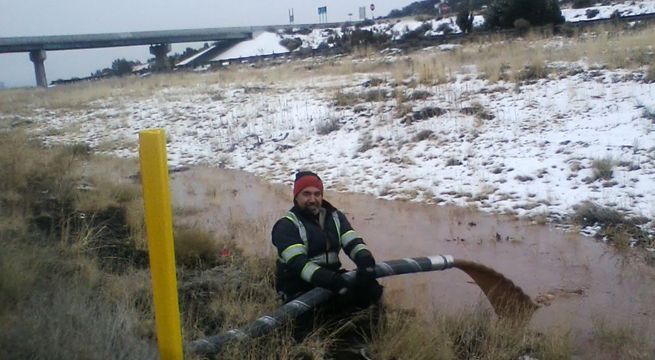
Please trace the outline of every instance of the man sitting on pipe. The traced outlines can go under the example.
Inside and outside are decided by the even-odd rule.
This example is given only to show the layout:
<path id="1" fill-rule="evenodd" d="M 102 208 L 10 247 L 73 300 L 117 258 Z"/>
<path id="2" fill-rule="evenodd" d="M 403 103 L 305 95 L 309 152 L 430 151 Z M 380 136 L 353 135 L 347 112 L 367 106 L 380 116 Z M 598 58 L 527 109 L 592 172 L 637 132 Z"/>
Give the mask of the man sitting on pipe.
<path id="1" fill-rule="evenodd" d="M 344 214 L 323 198 L 323 183 L 317 174 L 309 171 L 301 171 L 296 174 L 293 190 L 294 206 L 274 226 L 272 232 L 272 241 L 277 249 L 279 255 L 276 272 L 276 289 L 284 302 L 288 302 L 317 286 L 328 289 L 338 295 L 321 309 L 329 316 L 338 317 L 367 307 L 378 302 L 384 289 L 375 279 L 374 267 L 375 259 L 360 236 L 355 232 Z M 356 282 L 349 282 L 344 279 L 338 255 L 341 248 L 357 266 Z M 300 341 L 314 326 L 314 314 L 309 312 L 297 319 L 294 337 Z"/>

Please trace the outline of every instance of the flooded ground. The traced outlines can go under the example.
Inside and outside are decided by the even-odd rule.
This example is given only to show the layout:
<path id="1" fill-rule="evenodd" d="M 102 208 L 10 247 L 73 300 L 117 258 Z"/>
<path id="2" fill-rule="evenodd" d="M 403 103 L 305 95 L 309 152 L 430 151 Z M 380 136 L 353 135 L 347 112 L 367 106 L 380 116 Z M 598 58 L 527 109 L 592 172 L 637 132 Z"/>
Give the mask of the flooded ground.
<path id="1" fill-rule="evenodd" d="M 576 339 L 581 342 L 588 337 L 596 321 L 604 321 L 611 325 L 632 328 L 637 335 L 655 332 L 655 269 L 615 253 L 613 249 L 595 240 L 547 226 L 532 224 L 510 218 L 481 213 L 475 210 L 396 201 L 381 200 L 371 196 L 327 191 L 325 198 L 346 213 L 355 228 L 364 238 L 378 260 L 444 254 L 485 264 L 511 279 L 535 301 L 545 305 L 536 312 L 531 325 L 541 329 L 572 329 Z M 220 234 L 236 227 L 244 231 L 238 239 L 245 251 L 262 256 L 272 256 L 276 252 L 270 242 L 270 230 L 273 224 L 292 204 L 290 186 L 272 185 L 245 172 L 207 168 L 194 168 L 187 171 L 172 174 L 171 181 L 176 220 L 194 224 Z M 388 304 L 421 310 L 457 311 L 481 306 L 490 307 L 481 291 L 466 274 L 456 269 L 446 271 L 393 277 L 382 280 L 386 288 L 385 298 Z M 347 269 L 355 266 L 348 260 L 342 260 Z"/>

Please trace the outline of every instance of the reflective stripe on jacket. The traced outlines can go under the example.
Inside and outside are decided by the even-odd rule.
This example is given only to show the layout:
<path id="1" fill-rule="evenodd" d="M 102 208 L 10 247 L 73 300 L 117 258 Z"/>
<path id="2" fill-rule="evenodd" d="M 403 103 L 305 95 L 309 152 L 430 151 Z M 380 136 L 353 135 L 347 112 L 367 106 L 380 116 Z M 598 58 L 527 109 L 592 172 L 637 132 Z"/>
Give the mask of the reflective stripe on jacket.
<path id="1" fill-rule="evenodd" d="M 304 292 L 314 286 L 309 286 L 315 273 L 321 269 L 338 270 L 341 266 L 338 255 L 342 248 L 355 263 L 358 255 L 364 251 L 370 255 L 369 251 L 361 238 L 352 228 L 344 214 L 336 209 L 328 202 L 324 200 L 322 206 L 326 211 L 324 224 L 321 228 L 318 218 L 312 218 L 305 215 L 295 206 L 282 218 L 275 224 L 272 234 L 272 240 L 278 251 L 278 256 L 277 286 L 282 288 L 296 281 L 304 282 L 304 285 L 296 283 L 294 287 L 304 288 Z"/>

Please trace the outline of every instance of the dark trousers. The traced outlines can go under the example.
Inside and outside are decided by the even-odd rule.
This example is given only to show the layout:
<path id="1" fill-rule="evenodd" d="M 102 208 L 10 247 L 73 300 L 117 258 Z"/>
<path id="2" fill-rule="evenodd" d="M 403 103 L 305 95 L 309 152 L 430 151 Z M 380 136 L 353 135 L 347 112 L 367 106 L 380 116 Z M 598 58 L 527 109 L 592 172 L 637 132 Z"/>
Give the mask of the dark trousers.
<path id="1" fill-rule="evenodd" d="M 328 301 L 312 311 L 305 312 L 294 321 L 293 336 L 296 341 L 300 342 L 313 331 L 322 327 L 340 327 L 343 331 L 339 334 L 338 338 L 346 342 L 362 342 L 361 336 L 370 338 L 372 328 L 377 324 L 380 308 L 380 301 L 384 288 L 375 280 L 366 283 L 353 286 L 346 295 L 335 295 Z M 367 314 L 363 314 L 363 310 L 370 308 Z M 348 326 L 343 326 L 348 322 Z"/>

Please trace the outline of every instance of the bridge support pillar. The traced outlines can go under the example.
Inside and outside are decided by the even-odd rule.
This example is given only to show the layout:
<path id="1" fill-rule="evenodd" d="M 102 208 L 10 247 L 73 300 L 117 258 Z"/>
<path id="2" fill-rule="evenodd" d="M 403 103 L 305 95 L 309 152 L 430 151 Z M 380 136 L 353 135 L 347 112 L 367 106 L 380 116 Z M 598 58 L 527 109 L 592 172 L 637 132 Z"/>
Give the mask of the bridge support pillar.
<path id="1" fill-rule="evenodd" d="M 156 70 L 160 71 L 169 69 L 169 66 L 167 57 L 167 53 L 171 51 L 171 44 L 158 44 L 156 45 L 151 45 L 149 49 L 151 54 L 155 56 L 156 61 L 156 67 L 155 65 Z"/>
<path id="2" fill-rule="evenodd" d="M 46 58 L 46 50 L 33 50 L 29 52 L 30 59 L 34 64 L 35 74 L 37 86 L 42 87 L 47 87 L 47 81 L 44 63 L 44 61 Z"/>

